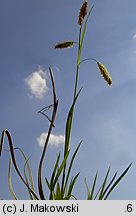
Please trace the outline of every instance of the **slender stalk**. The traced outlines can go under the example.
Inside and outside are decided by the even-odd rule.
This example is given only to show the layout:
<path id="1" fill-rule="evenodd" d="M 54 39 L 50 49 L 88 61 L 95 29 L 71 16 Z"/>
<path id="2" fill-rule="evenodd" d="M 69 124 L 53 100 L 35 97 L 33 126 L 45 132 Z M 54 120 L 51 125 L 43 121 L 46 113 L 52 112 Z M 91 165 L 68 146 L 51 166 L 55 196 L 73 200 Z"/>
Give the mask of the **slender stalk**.
<path id="1" fill-rule="evenodd" d="M 81 43 L 81 37 L 82 25 L 79 30 L 79 37 L 78 41 L 79 39 L 78 44 L 78 55 L 77 62 L 76 77 L 75 81 L 74 96 L 74 100 L 75 98 L 77 93 L 78 81 L 79 71 L 80 63 L 81 53 L 82 49 L 81 51 L 81 45 L 80 47 Z"/>
<path id="2" fill-rule="evenodd" d="M 41 174 L 42 170 L 43 161 L 44 159 L 46 150 L 49 140 L 50 135 L 53 127 L 55 118 L 56 116 L 58 104 L 58 101 L 56 97 L 56 93 L 54 81 L 51 68 L 49 66 L 50 75 L 52 84 L 53 94 L 54 102 L 52 116 L 50 125 L 48 131 L 47 137 L 45 141 L 44 147 L 40 161 L 38 171 L 38 186 L 40 198 L 43 200 L 45 200 L 44 191 L 43 193 L 42 178 L 42 172 Z"/>
<path id="3" fill-rule="evenodd" d="M 79 71 L 80 65 L 81 51 L 82 51 L 81 48 L 80 43 L 81 45 L 81 37 L 82 27 L 81 25 L 79 31 L 78 46 L 78 53 L 77 62 L 76 75 L 74 89 L 73 103 L 75 99 L 77 94 L 78 82 Z M 63 192 L 64 192 L 63 188 L 64 190 L 64 185 L 66 169 L 67 161 L 64 167 L 62 181 L 61 190 L 62 188 L 61 192 L 62 190 L 62 196 L 64 195 Z M 74 107 L 73 105 L 71 116 L 71 123 L 69 135 L 69 142 L 70 140 L 70 136 L 72 127 L 73 115 L 74 111 Z M 64 158 L 65 156 L 65 155 L 67 152 L 66 146 L 65 144 L 64 153 Z"/>
<path id="4" fill-rule="evenodd" d="M 79 30 L 78 47 L 77 64 L 76 70 L 76 74 L 74 90 L 73 103 L 74 105 L 70 107 L 73 109 L 70 109 L 67 119 L 66 127 L 65 140 L 64 156 L 65 158 L 66 153 L 67 153 L 70 141 L 71 132 L 72 128 L 73 117 L 75 101 L 78 93 L 77 94 L 78 84 L 79 70 L 80 66 L 80 62 L 82 50 L 84 38 L 86 30 L 87 23 L 92 10 L 94 6 L 94 4 L 89 11 L 89 12 L 86 19 L 84 23 L 81 24 Z M 65 176 L 67 161 L 66 163 L 63 171 L 62 182 L 61 188 L 62 194 L 63 197 L 64 187 Z M 68 127 L 67 129 L 67 125 L 69 123 Z"/>
<path id="5" fill-rule="evenodd" d="M 79 62 L 79 65 L 81 65 L 81 63 L 82 63 L 89 60 L 95 61 L 97 64 L 98 62 L 96 59 L 92 58 L 85 58 L 87 59 L 83 59 L 83 60 Z"/>

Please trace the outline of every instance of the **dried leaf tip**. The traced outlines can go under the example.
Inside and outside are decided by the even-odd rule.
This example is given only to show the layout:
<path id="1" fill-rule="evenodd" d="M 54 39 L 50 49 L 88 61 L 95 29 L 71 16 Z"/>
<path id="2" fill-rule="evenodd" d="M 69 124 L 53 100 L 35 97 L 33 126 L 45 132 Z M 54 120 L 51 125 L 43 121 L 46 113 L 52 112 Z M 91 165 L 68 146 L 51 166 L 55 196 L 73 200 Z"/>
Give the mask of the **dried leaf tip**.
<path id="1" fill-rule="evenodd" d="M 112 79 L 108 71 L 104 65 L 102 63 L 98 62 L 97 63 L 98 67 L 100 71 L 100 72 L 102 75 L 104 79 L 108 84 L 110 87 L 112 84 Z"/>
<path id="2" fill-rule="evenodd" d="M 65 42 L 59 43 L 54 46 L 55 49 L 59 49 L 70 48 L 74 45 L 74 41 L 67 41 Z"/>
<path id="3" fill-rule="evenodd" d="M 78 24 L 81 26 L 83 22 L 85 15 L 86 17 L 88 6 L 88 2 L 89 1 L 85 0 L 80 9 L 80 10 L 78 18 Z"/>

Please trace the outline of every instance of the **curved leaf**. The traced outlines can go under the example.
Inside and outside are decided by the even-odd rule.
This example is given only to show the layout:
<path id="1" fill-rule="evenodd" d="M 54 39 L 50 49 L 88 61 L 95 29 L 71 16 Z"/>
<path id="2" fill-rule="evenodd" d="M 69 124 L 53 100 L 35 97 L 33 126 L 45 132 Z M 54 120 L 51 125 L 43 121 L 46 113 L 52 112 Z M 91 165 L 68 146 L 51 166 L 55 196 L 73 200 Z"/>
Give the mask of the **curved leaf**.
<path id="1" fill-rule="evenodd" d="M 8 176 L 8 181 L 10 192 L 14 200 L 17 200 L 17 198 L 14 192 L 12 184 L 11 175 L 12 162 L 11 158 L 9 161 L 9 165 Z"/>

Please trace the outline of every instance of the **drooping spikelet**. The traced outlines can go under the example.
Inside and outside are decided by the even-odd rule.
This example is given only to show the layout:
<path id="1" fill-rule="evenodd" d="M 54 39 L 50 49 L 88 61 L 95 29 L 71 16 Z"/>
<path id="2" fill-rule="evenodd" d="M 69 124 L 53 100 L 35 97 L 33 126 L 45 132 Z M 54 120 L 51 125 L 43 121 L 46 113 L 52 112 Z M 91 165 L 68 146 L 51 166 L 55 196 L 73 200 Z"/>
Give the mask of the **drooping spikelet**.
<path id="1" fill-rule="evenodd" d="M 85 0 L 80 9 L 80 10 L 78 18 L 78 24 L 81 26 L 83 22 L 85 15 L 86 17 L 88 6 L 88 2 L 89 1 Z"/>
<path id="2" fill-rule="evenodd" d="M 98 67 L 100 71 L 100 72 L 102 75 L 104 79 L 108 84 L 110 87 L 112 84 L 112 79 L 108 71 L 104 65 L 102 63 L 98 62 L 97 63 Z"/>
<path id="3" fill-rule="evenodd" d="M 70 48 L 73 46 L 74 42 L 75 41 L 67 41 L 65 42 L 59 43 L 54 46 L 55 49 L 59 49 Z"/>

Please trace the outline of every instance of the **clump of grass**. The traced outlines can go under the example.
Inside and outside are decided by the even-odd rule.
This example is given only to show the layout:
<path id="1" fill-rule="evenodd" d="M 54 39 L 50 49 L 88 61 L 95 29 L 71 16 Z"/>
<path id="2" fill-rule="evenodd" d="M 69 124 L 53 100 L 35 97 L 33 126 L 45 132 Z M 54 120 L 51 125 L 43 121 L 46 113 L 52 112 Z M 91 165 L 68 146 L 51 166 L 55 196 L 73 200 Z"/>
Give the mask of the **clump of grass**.
<path id="1" fill-rule="evenodd" d="M 57 43 L 54 48 L 57 49 L 64 49 L 73 47 L 74 43 L 78 44 L 77 62 L 75 76 L 75 80 L 73 94 L 73 98 L 72 103 L 69 109 L 66 121 L 65 132 L 65 143 L 62 161 L 60 161 L 60 152 L 58 155 L 55 162 L 53 170 L 51 174 L 50 181 L 46 176 L 44 180 L 49 190 L 49 197 L 46 196 L 43 187 L 42 171 L 43 163 L 45 156 L 50 136 L 53 128 L 55 128 L 55 120 L 57 112 L 58 106 L 58 102 L 53 74 L 52 70 L 49 66 L 49 72 L 51 80 L 52 87 L 53 101 L 52 105 L 47 106 L 38 112 L 46 117 L 49 122 L 49 126 L 47 136 L 45 140 L 44 146 L 40 160 L 38 170 L 38 190 L 39 194 L 36 194 L 35 189 L 32 173 L 29 162 L 29 160 L 21 149 L 18 148 L 22 155 L 24 159 L 24 176 L 19 170 L 15 156 L 15 150 L 12 139 L 11 135 L 6 128 L 2 133 L 0 144 L 0 157 L 2 152 L 4 141 L 4 137 L 7 136 L 10 150 L 11 158 L 9 162 L 8 180 L 10 192 L 13 198 L 14 199 L 18 199 L 14 191 L 12 184 L 11 172 L 12 168 L 12 162 L 17 174 L 20 178 L 23 183 L 26 187 L 28 191 L 29 199 L 44 200 L 44 199 L 57 200 L 68 200 L 72 198 L 77 199 L 73 194 L 73 190 L 76 182 L 81 172 L 77 172 L 74 176 L 71 176 L 71 173 L 75 159 L 79 150 L 82 141 L 78 144 L 70 159 L 71 148 L 70 150 L 70 140 L 71 136 L 74 113 L 76 103 L 82 89 L 83 88 L 78 89 L 79 72 L 81 63 L 87 60 L 92 60 L 96 62 L 101 74 L 110 87 L 112 84 L 112 79 L 108 71 L 105 66 L 94 58 L 90 58 L 81 60 L 82 50 L 88 21 L 91 13 L 93 9 L 94 5 L 93 4 L 88 12 L 88 1 L 84 1 L 80 9 L 78 17 L 79 30 L 78 37 L 78 42 L 74 42 L 73 40 L 69 40 L 61 43 Z M 124 177 L 126 175 L 132 164 L 132 162 L 117 179 L 117 171 L 109 182 L 109 173 L 111 168 L 109 167 L 104 179 L 98 190 L 97 191 L 96 187 L 98 176 L 98 170 L 96 173 L 91 189 L 89 189 L 85 178 L 85 184 L 87 191 L 87 199 L 90 200 L 94 199 L 104 200 L 108 198 L 111 193 L 114 189 Z M 46 111 L 52 107 L 52 114 L 50 118 L 47 114 L 46 116 Z M 45 163 L 45 167 L 47 166 Z"/>

